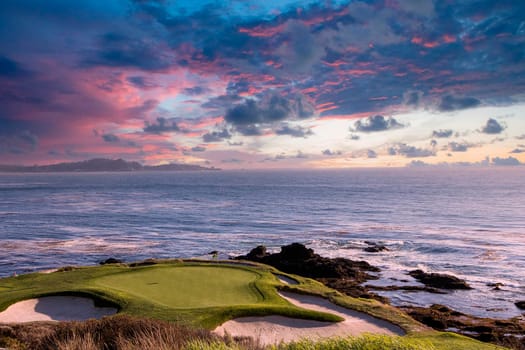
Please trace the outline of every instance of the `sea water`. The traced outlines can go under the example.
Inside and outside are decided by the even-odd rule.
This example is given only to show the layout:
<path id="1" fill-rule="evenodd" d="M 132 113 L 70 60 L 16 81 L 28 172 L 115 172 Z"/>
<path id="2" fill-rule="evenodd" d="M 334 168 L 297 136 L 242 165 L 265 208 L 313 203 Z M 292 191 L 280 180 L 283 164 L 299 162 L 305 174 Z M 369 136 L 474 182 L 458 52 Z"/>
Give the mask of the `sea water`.
<path id="1" fill-rule="evenodd" d="M 379 285 L 421 285 L 406 274 L 413 269 L 452 274 L 465 279 L 475 289 L 456 291 L 442 295 L 423 292 L 379 292 L 391 299 L 394 305 L 426 305 L 440 303 L 473 315 L 504 318 L 521 315 L 513 302 L 525 299 L 525 168 L 384 169 L 273 171 L 146 172 L 128 173 L 0 174 L 0 277 L 70 265 L 95 264 L 110 257 L 131 261 L 153 257 L 202 257 L 217 249 L 222 258 L 246 253 L 257 245 L 264 244 L 272 251 L 278 251 L 280 246 L 299 241 L 324 256 L 365 260 L 381 268 L 380 279 L 368 283 Z M 366 240 L 386 245 L 389 251 L 365 253 Z M 500 290 L 494 290 L 493 283 L 502 283 Z"/>

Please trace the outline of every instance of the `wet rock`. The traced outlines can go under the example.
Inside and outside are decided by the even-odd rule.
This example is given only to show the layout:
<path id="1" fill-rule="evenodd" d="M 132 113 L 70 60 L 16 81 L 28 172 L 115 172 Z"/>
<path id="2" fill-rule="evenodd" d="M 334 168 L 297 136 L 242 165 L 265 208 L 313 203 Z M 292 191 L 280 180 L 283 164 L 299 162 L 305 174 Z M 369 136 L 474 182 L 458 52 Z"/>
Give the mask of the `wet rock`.
<path id="1" fill-rule="evenodd" d="M 436 294 L 446 294 L 448 293 L 444 291 L 439 289 L 426 286 L 410 286 L 412 285 L 400 286 L 393 285 L 387 286 L 381 286 L 367 285 L 366 287 L 373 290 L 378 291 L 396 291 L 400 290 L 412 292 L 426 292 Z"/>
<path id="2" fill-rule="evenodd" d="M 518 301 L 516 302 L 515 303 L 516 307 L 517 307 L 522 310 L 525 310 L 525 301 Z"/>
<path id="3" fill-rule="evenodd" d="M 124 262 L 121 260 L 112 257 L 100 262 L 99 264 L 101 265 L 112 264 L 118 264 Z"/>
<path id="4" fill-rule="evenodd" d="M 359 285 L 367 280 L 376 279 L 378 278 L 369 272 L 379 272 L 378 268 L 369 264 L 364 261 L 355 261 L 344 258 L 330 258 L 322 257 L 310 249 L 299 243 L 293 243 L 282 247 L 280 253 L 268 254 L 265 246 L 259 246 L 253 249 L 246 255 L 236 257 L 235 259 L 255 261 L 273 266 L 282 271 L 316 279 L 330 287 L 352 296 L 357 297 L 374 298 L 383 301 L 387 301 L 387 299 L 369 292 L 367 288 Z"/>
<path id="5" fill-rule="evenodd" d="M 261 245 L 253 249 L 245 256 L 240 256 L 235 259 L 239 259 L 244 260 L 258 261 L 269 255 L 266 250 L 267 250 L 265 246 Z"/>
<path id="6" fill-rule="evenodd" d="M 472 289 L 465 280 L 459 278 L 451 275 L 436 273 L 427 273 L 423 271 L 418 269 L 418 270 L 409 271 L 409 275 L 427 286 L 436 288 L 447 289 Z"/>
<path id="7" fill-rule="evenodd" d="M 366 252 L 375 253 L 385 251 L 389 251 L 389 249 L 384 245 L 369 241 L 365 241 L 369 246 L 363 249 Z"/>
<path id="8" fill-rule="evenodd" d="M 495 282 L 497 283 L 487 283 L 487 287 L 488 286 L 493 288 L 493 290 L 501 290 L 501 287 L 505 285 L 504 284 L 499 282 Z"/>
<path id="9" fill-rule="evenodd" d="M 525 333 L 525 321 L 519 318 L 514 318 L 507 320 L 474 317 L 454 310 L 444 305 L 435 304 L 427 308 L 421 307 L 402 307 L 411 317 L 437 330 L 451 330 L 457 333 L 477 339 L 481 341 L 489 342 L 515 349 L 525 349 L 525 337 L 521 336 Z"/>

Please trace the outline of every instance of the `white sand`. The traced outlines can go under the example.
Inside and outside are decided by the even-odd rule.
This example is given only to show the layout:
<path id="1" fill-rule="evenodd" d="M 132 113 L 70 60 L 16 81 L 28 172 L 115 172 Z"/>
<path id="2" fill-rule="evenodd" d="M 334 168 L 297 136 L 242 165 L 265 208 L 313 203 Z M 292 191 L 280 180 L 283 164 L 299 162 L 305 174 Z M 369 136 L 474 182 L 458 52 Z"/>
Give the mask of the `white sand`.
<path id="1" fill-rule="evenodd" d="M 68 321 L 75 320 L 79 321 L 111 315 L 115 314 L 119 310 L 109 307 L 96 307 L 92 299 L 80 297 L 64 296 L 52 296 L 35 299 L 29 299 L 14 304 L 10 306 L 4 311 L 0 313 L 0 323 L 14 323 L 38 321 Z"/>
<path id="2" fill-rule="evenodd" d="M 295 285 L 299 284 L 297 281 L 293 279 L 283 275 L 275 274 L 275 275 L 278 279 L 278 280 L 284 284 L 289 285 Z"/>
<path id="3" fill-rule="evenodd" d="M 275 344 L 282 342 L 289 342 L 307 338 L 312 340 L 337 336 L 355 336 L 367 333 L 394 335 L 403 335 L 404 331 L 399 327 L 386 321 L 375 318 L 369 315 L 338 306 L 321 297 L 302 295 L 281 291 L 280 295 L 291 303 L 301 308 L 330 313 L 343 317 L 344 321 L 336 323 L 297 319 L 279 316 L 253 317 L 245 317 L 232 320 L 226 322 L 214 330 L 215 334 L 223 335 L 228 334 L 232 336 L 252 337 L 264 345 Z"/>

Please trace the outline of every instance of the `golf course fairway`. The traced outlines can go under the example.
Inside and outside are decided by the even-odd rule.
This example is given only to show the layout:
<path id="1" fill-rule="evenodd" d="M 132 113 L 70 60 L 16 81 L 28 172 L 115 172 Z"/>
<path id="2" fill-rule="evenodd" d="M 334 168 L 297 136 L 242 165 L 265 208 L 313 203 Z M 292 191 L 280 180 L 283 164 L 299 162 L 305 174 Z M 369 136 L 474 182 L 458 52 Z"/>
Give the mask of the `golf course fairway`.
<path id="1" fill-rule="evenodd" d="M 0 311 L 19 301 L 48 296 L 75 296 L 88 297 L 94 300 L 96 305 L 113 307 L 117 309 L 119 314 L 181 322 L 211 329 L 231 318 L 254 315 L 278 315 L 327 321 L 341 321 L 340 317 L 325 313 L 302 309 L 291 304 L 278 295 L 277 290 L 282 284 L 274 275 L 274 268 L 224 262 L 207 262 L 172 260 L 164 260 L 140 264 L 119 264 L 99 266 L 66 268 L 50 273 L 35 273 L 0 279 Z"/>
<path id="2" fill-rule="evenodd" d="M 331 289 L 314 280 L 284 273 L 272 267 L 260 264 L 252 265 L 244 262 L 175 260 L 159 260 L 130 264 L 116 264 L 87 267 L 67 267 L 51 273 L 32 273 L 0 279 L 0 315 L 7 309 L 23 302 L 29 304 L 36 302 L 37 307 L 47 297 L 65 297 L 52 300 L 70 300 L 81 297 L 92 299 L 96 307 L 110 307 L 121 315 L 170 321 L 213 330 L 227 321 L 244 317 L 283 316 L 293 319 L 303 319 L 336 322 L 346 320 L 336 314 L 298 307 L 278 294 L 283 291 L 305 295 L 316 295 L 348 309 L 364 313 L 398 326 L 406 332 L 405 339 L 423 340 L 434 345 L 433 349 L 501 349 L 491 344 L 486 344 L 454 334 L 436 332 L 420 324 L 398 309 L 373 300 L 352 298 Z M 276 275 L 292 278 L 298 284 L 288 285 L 279 280 Z M 57 301 L 57 308 L 75 308 Z"/>
<path id="3" fill-rule="evenodd" d="M 94 281 L 102 287 L 119 291 L 138 297 L 145 298 L 153 302 L 175 308 L 194 308 L 251 304 L 263 301 L 263 296 L 257 289 L 254 283 L 261 275 L 251 271 L 242 269 L 220 266 L 183 266 L 179 267 L 169 266 L 165 266 L 152 269 L 143 269 L 104 276 Z"/>

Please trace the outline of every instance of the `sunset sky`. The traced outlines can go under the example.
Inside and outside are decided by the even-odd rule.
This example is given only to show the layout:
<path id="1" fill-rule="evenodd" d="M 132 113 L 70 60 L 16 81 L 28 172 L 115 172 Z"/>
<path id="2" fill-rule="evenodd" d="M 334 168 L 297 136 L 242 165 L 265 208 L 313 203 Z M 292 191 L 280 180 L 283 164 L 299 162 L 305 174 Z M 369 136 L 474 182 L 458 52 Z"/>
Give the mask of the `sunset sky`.
<path id="1" fill-rule="evenodd" d="M 0 0 L 0 164 L 43 164 L 103 157 L 140 161 L 145 164 L 187 163 L 224 168 L 302 168 L 401 166 L 445 163 L 476 165 L 517 165 L 525 163 L 525 1 L 507 0 L 454 1 L 410 0 L 324 1 L 250 0 L 204 1 L 134 0 Z"/>

